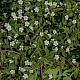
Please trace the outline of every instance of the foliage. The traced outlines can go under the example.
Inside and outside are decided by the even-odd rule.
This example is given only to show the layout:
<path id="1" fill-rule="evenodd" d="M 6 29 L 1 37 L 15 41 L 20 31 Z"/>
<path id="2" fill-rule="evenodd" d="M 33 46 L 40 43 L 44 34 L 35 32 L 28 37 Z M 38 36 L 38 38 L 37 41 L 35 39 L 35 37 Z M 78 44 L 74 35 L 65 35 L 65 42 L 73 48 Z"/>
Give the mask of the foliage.
<path id="1" fill-rule="evenodd" d="M 50 80 L 48 79 L 55 80 L 80 80 L 80 70 L 79 66 L 80 50 L 80 12 L 79 8 L 80 2 L 77 0 L 61 0 L 63 1 L 57 0 L 46 0 L 48 1 L 42 0 L 17 0 L 19 1 L 15 0 L 6 1 L 8 0 L 3 0 L 2 2 L 1 0 L 0 21 L 0 67 L 0 80 Z"/>

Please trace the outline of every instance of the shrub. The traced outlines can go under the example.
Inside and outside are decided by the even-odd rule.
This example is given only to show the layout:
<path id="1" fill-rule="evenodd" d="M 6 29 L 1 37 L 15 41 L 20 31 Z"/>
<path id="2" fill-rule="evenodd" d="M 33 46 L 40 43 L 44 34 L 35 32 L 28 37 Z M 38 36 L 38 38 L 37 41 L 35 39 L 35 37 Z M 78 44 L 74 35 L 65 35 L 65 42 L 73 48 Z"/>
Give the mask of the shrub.
<path id="1" fill-rule="evenodd" d="M 79 1 L 69 0 L 65 1 L 67 0 L 62 1 L 58 0 L 51 1 L 51 0 L 44 1 L 46 0 L 17 0 L 19 1 L 13 0 L 15 1 L 4 2 L 3 0 L 1 4 L 2 8 L 0 19 L 1 19 L 0 32 L 0 69 L 1 75 L 0 73 L 1 80 L 50 80 L 48 79 L 55 80 L 79 80 L 80 78 L 79 63 L 80 53 L 79 55 L 80 49 L 80 14 L 79 5 L 80 5 Z M 8 8 L 7 6 L 8 4 Z"/>

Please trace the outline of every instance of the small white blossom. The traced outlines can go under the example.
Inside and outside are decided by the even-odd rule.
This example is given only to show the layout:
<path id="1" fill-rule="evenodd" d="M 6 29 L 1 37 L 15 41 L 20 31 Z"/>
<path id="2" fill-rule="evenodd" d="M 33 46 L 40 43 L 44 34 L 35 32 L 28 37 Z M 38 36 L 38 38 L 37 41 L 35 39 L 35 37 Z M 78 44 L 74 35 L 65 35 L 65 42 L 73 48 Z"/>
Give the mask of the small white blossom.
<path id="1" fill-rule="evenodd" d="M 14 19 L 15 20 L 17 20 L 17 17 L 15 12 L 12 12 L 11 15 Z"/>
<path id="2" fill-rule="evenodd" d="M 18 12 L 18 14 L 22 14 L 22 9 L 19 9 Z"/>
<path id="3" fill-rule="evenodd" d="M 31 67 L 32 63 L 33 62 L 29 62 L 29 60 L 26 60 L 28 61 L 25 61 L 25 65 L 30 65 Z"/>
<path id="4" fill-rule="evenodd" d="M 24 20 L 28 20 L 28 16 L 23 16 Z"/>
<path id="5" fill-rule="evenodd" d="M 15 34 L 14 38 L 17 38 L 18 34 Z"/>
<path id="6" fill-rule="evenodd" d="M 15 62 L 13 60 L 9 60 L 10 64 L 11 63 Z"/>
<path id="7" fill-rule="evenodd" d="M 67 41 L 70 45 L 71 41 L 69 38 Z"/>
<path id="8" fill-rule="evenodd" d="M 23 32 L 24 29 L 22 27 L 18 29 L 20 30 L 18 31 Z"/>
<path id="9" fill-rule="evenodd" d="M 33 31 L 33 27 L 31 26 L 28 27 Z"/>
<path id="10" fill-rule="evenodd" d="M 49 38 L 51 38 L 53 36 L 50 34 L 48 34 Z"/>
<path id="11" fill-rule="evenodd" d="M 41 38 L 44 34 L 43 32 L 40 32 L 40 33 Z"/>
<path id="12" fill-rule="evenodd" d="M 36 47 L 36 44 L 31 44 L 35 47 Z"/>
<path id="13" fill-rule="evenodd" d="M 54 51 L 55 50 L 56 53 L 58 51 L 58 47 L 55 47 Z"/>
<path id="14" fill-rule="evenodd" d="M 63 46 L 60 47 L 63 49 Z"/>
<path id="15" fill-rule="evenodd" d="M 30 23 L 26 21 L 25 23 L 25 27 L 26 25 L 28 27 Z"/>
<path id="16" fill-rule="evenodd" d="M 51 39 L 51 42 L 55 41 L 53 40 L 55 39 Z"/>
<path id="17" fill-rule="evenodd" d="M 43 33 L 47 34 L 48 32 L 48 30 L 44 30 L 46 31 Z"/>
<path id="18" fill-rule="evenodd" d="M 10 72 L 11 74 L 15 74 L 15 70 L 11 70 Z"/>
<path id="19" fill-rule="evenodd" d="M 49 10 L 49 8 L 47 6 L 45 9 L 45 12 L 48 12 Z"/>
<path id="20" fill-rule="evenodd" d="M 49 74 L 49 79 L 52 79 L 53 78 L 52 74 Z"/>
<path id="21" fill-rule="evenodd" d="M 22 0 L 18 0 L 18 4 L 21 4 L 22 6 L 23 2 Z"/>
<path id="22" fill-rule="evenodd" d="M 7 37 L 10 41 L 12 38 L 11 36 L 7 36 Z"/>
<path id="23" fill-rule="evenodd" d="M 0 45 L 2 44 L 1 42 Z"/>
<path id="24" fill-rule="evenodd" d="M 8 31 L 11 31 L 11 27 L 9 23 L 5 23 L 5 25 L 4 25 Z"/>
<path id="25" fill-rule="evenodd" d="M 35 7 L 37 8 L 34 8 L 35 12 L 37 12 L 38 14 L 39 10 L 39 7 Z"/>
<path id="26" fill-rule="evenodd" d="M 49 45 L 49 41 L 45 40 L 44 43 L 45 45 Z"/>
<path id="27" fill-rule="evenodd" d="M 28 74 L 24 74 L 23 77 L 24 79 L 28 78 Z"/>
<path id="28" fill-rule="evenodd" d="M 42 0 L 37 0 L 39 2 Z"/>
<path id="29" fill-rule="evenodd" d="M 56 1 L 55 3 L 54 1 L 53 4 L 56 8 L 57 4 Z"/>
<path id="30" fill-rule="evenodd" d="M 48 5 L 48 1 L 45 1 L 45 5 Z"/>
<path id="31" fill-rule="evenodd" d="M 27 70 L 25 68 L 19 67 L 19 69 L 21 72 L 25 72 Z"/>
<path id="32" fill-rule="evenodd" d="M 60 3 L 61 7 L 63 4 L 61 1 Z"/>
<path id="33" fill-rule="evenodd" d="M 74 63 L 76 63 L 76 59 L 72 59 L 72 63 L 76 64 Z"/>
<path id="34" fill-rule="evenodd" d="M 76 20 L 73 20 L 72 23 L 75 24 L 77 23 Z"/>
<path id="35" fill-rule="evenodd" d="M 55 30 L 52 31 L 54 32 L 52 33 L 57 34 L 57 31 Z"/>
<path id="36" fill-rule="evenodd" d="M 52 11 L 51 16 L 54 16 L 56 14 L 53 12 Z"/>
<path id="37" fill-rule="evenodd" d="M 13 40 L 11 43 L 10 41 L 10 46 L 14 46 L 15 42 Z"/>
<path id="38" fill-rule="evenodd" d="M 19 50 L 23 50 L 23 46 L 21 44 Z"/>
<path id="39" fill-rule="evenodd" d="M 1 29 L 1 33 L 4 33 L 6 31 L 3 29 Z"/>
<path id="40" fill-rule="evenodd" d="M 65 19 L 68 20 L 68 15 L 67 16 L 66 14 Z"/>
<path id="41" fill-rule="evenodd" d="M 59 55 L 55 55 L 54 59 L 58 60 L 59 59 Z"/>
<path id="42" fill-rule="evenodd" d="M 56 46 L 58 45 L 58 42 L 56 41 L 54 41 L 53 45 Z"/>
<path id="43" fill-rule="evenodd" d="M 28 11 L 30 8 L 31 7 L 25 7 L 25 11 Z"/>
<path id="44" fill-rule="evenodd" d="M 51 6 L 52 6 L 52 2 L 49 2 L 48 5 Z"/>
<path id="45" fill-rule="evenodd" d="M 38 25 L 38 21 L 35 21 L 34 25 L 35 23 L 36 27 Z"/>
<path id="46" fill-rule="evenodd" d="M 33 70 L 30 70 L 29 73 L 33 73 Z"/>
<path id="47" fill-rule="evenodd" d="M 69 47 L 67 47 L 66 50 L 66 52 L 69 52 Z"/>

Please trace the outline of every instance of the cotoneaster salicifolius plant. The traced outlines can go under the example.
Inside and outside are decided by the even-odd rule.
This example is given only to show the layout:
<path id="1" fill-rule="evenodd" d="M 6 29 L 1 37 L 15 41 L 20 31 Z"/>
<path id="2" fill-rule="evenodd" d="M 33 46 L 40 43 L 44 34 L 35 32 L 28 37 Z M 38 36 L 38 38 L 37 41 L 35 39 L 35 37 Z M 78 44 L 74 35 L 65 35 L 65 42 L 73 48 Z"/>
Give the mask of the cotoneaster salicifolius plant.
<path id="1" fill-rule="evenodd" d="M 4 70 L 1 70 L 1 76 L 0 74 L 1 80 L 2 80 L 10 78 L 12 80 L 51 80 L 49 79 L 56 80 L 70 80 L 78 78 L 79 80 L 79 65 L 76 59 L 80 55 L 75 56 L 75 53 L 73 56 L 71 51 L 75 50 L 80 44 L 79 40 L 80 38 L 80 14 L 78 8 L 78 3 L 74 1 L 69 2 L 69 1 L 60 2 L 59 0 L 51 1 L 52 0 L 47 1 L 43 0 L 19 0 L 13 2 L 11 15 L 10 15 L 8 20 L 3 24 L 5 25 L 1 28 L 0 37 L 1 37 L 0 42 L 1 62 L 2 67 L 4 67 Z M 8 15 L 7 13 L 6 16 Z"/>

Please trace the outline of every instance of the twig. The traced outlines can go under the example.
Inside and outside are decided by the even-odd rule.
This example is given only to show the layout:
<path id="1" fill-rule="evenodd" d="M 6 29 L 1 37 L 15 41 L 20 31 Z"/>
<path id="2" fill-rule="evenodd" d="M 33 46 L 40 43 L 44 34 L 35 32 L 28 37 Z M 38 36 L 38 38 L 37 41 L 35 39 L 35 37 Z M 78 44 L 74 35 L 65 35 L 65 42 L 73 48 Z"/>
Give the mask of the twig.
<path id="1" fill-rule="evenodd" d="M 40 74 L 41 80 L 44 80 L 42 78 L 43 74 L 42 70 L 43 64 L 40 64 Z"/>
<path id="2" fill-rule="evenodd" d="M 21 53 L 11 50 L 0 50 L 0 52 L 4 53 L 7 52 L 13 52 L 18 54 L 19 56 L 20 54 Z"/>

